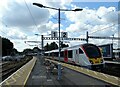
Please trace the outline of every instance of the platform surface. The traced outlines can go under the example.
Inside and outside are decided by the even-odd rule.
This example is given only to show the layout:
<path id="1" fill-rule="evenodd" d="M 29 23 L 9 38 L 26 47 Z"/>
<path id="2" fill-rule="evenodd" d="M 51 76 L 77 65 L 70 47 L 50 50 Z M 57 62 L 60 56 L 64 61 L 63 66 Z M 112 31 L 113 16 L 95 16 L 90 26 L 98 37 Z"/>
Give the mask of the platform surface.
<path id="1" fill-rule="evenodd" d="M 41 58 L 37 58 L 37 60 L 36 64 L 33 69 L 28 79 L 25 87 L 30 86 L 34 86 L 38 85 L 43 86 L 53 85 L 51 86 L 62 85 L 75 85 L 79 86 L 81 85 L 94 86 L 92 85 L 97 86 L 107 87 L 106 86 L 106 85 L 110 85 L 110 84 L 100 80 L 93 78 L 78 72 L 74 71 L 70 69 L 66 68 L 63 69 L 62 74 L 61 80 L 58 80 L 57 72 L 55 73 L 56 72 L 52 73 L 47 73 L 47 71 L 46 67 L 42 62 L 44 61 L 41 61 Z"/>

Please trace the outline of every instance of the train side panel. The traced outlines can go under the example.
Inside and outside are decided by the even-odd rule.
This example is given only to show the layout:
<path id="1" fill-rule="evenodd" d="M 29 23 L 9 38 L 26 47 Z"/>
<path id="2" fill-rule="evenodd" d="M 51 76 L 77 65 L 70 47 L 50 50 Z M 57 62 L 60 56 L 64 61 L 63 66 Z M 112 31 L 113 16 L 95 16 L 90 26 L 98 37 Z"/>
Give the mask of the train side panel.
<path id="1" fill-rule="evenodd" d="M 75 54 L 77 53 L 77 50 L 75 48 L 72 53 L 73 53 L 73 57 L 72 57 L 74 62 L 76 63 L 74 64 L 79 64 L 79 55 Z"/>
<path id="2" fill-rule="evenodd" d="M 98 66 L 97 67 L 102 65 L 104 64 L 103 60 L 104 61 L 102 57 L 99 49 L 96 45 L 90 44 L 83 44 L 85 45 L 81 45 L 67 48 L 61 50 L 60 59 L 60 61 L 63 61 L 67 63 L 73 63 L 81 66 L 86 67 L 91 69 L 92 66 L 96 66 L 94 67 Z M 58 53 L 59 51 L 57 50 L 53 51 L 55 50 L 51 51 L 50 52 L 50 56 L 55 59 L 58 60 Z M 54 53 L 53 55 L 51 54 Z"/>

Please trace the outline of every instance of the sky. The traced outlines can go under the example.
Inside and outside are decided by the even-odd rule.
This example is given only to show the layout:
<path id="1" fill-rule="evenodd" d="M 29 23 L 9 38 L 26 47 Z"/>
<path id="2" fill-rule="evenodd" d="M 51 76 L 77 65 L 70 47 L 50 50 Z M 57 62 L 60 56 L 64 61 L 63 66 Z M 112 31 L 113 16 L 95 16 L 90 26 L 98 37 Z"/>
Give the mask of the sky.
<path id="1" fill-rule="evenodd" d="M 114 38 L 119 36 L 118 31 L 120 30 L 118 29 L 119 25 L 118 21 L 120 13 L 119 10 L 118 0 L 107 0 L 107 3 L 103 0 L 65 0 L 16 0 L 2 0 L 0 4 L 0 36 L 3 37 L 10 39 L 11 42 L 13 42 L 15 48 L 20 52 L 27 48 L 31 48 L 31 49 L 37 46 L 41 49 L 41 43 L 35 43 L 29 42 L 25 43 L 25 41 L 41 41 L 41 35 L 47 36 L 50 37 L 51 31 L 55 31 L 58 32 L 58 11 L 56 10 L 45 8 L 41 8 L 34 5 L 32 4 L 35 3 L 40 3 L 44 5 L 45 6 L 63 9 L 71 9 L 80 8 L 84 10 L 75 12 L 67 11 L 60 11 L 61 20 L 60 29 L 61 32 L 67 32 L 68 34 L 68 38 L 86 38 L 86 33 L 88 30 L 88 34 L 92 36 L 107 36 L 112 37 L 114 34 Z M 98 45 L 112 43 L 112 40 L 96 39 L 89 39 L 89 43 L 92 43 Z M 79 45 L 77 44 L 87 43 L 84 41 L 67 41 L 70 46 Z M 115 48 L 119 47 L 118 46 L 118 41 L 114 39 L 113 43 Z M 47 42 L 48 43 L 53 42 L 53 40 L 49 41 L 50 40 L 47 40 L 43 42 L 45 46 Z"/>

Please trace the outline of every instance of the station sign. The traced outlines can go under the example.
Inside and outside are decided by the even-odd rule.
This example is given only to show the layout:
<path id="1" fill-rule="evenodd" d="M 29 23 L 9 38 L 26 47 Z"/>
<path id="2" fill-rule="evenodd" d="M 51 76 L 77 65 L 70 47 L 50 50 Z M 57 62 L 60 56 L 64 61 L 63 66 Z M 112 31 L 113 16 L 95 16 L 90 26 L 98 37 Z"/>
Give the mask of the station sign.
<path id="1" fill-rule="evenodd" d="M 68 36 L 67 32 L 61 32 L 61 37 L 64 38 L 68 38 Z"/>
<path id="2" fill-rule="evenodd" d="M 51 37 L 56 38 L 54 37 L 58 37 L 58 35 L 56 31 L 51 31 Z"/>

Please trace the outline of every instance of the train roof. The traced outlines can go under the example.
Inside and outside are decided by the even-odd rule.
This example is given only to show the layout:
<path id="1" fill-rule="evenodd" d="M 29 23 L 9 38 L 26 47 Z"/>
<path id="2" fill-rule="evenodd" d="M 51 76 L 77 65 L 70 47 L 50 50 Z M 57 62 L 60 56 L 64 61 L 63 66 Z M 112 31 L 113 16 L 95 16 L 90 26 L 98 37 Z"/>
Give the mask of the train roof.
<path id="1" fill-rule="evenodd" d="M 96 46 L 96 45 L 88 43 L 87 45 L 87 43 L 85 44 L 76 45 L 71 47 L 62 48 L 61 51 L 63 51 L 67 49 L 67 50 L 71 50 L 81 48 L 81 46 L 85 46 L 89 45 Z M 60 50 L 58 49 L 54 50 L 44 52 L 46 53 L 55 52 L 58 52 Z"/>

